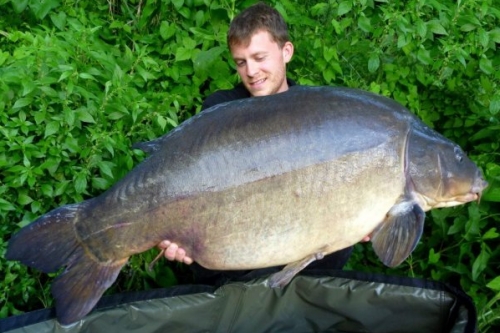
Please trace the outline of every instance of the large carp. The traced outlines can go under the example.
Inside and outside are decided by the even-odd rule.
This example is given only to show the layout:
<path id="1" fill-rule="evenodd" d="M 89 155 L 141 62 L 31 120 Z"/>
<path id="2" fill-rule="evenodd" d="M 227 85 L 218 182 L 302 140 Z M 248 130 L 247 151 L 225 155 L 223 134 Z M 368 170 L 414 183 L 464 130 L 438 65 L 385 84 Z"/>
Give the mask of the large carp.
<path id="1" fill-rule="evenodd" d="M 479 169 L 465 155 L 459 146 L 432 130 L 395 101 L 371 93 L 345 88 L 311 87 L 292 87 L 286 92 L 271 96 L 246 99 L 218 105 L 192 118 L 161 138 L 141 145 L 151 155 L 111 188 L 96 198 L 55 209 L 19 231 L 9 242 L 7 257 L 48 273 L 66 268 L 54 281 L 52 287 L 59 321 L 65 324 L 77 321 L 90 311 L 106 289 L 114 282 L 120 270 L 131 255 L 150 249 L 166 238 L 177 243 L 197 262 L 208 269 L 227 270 L 249 269 L 288 264 L 283 270 L 270 277 L 269 284 L 273 287 L 286 285 L 294 275 L 312 261 L 332 252 L 353 245 L 369 234 L 378 257 L 388 266 L 398 265 L 410 254 L 420 239 L 426 211 L 438 207 L 454 206 L 478 199 L 486 184 Z"/>

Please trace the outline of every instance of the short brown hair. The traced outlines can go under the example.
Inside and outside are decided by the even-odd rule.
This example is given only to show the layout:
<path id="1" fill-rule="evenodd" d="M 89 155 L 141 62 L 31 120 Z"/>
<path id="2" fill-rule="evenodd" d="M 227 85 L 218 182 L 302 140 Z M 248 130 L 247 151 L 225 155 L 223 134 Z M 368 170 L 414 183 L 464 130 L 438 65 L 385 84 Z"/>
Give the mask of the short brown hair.
<path id="1" fill-rule="evenodd" d="M 248 44 L 252 36 L 259 31 L 265 31 L 269 32 L 273 40 L 282 48 L 285 43 L 289 41 L 289 37 L 287 25 L 281 14 L 274 8 L 262 2 L 260 2 L 247 8 L 237 15 L 232 21 L 230 25 L 227 38 L 228 46 L 230 47 L 234 45 Z"/>

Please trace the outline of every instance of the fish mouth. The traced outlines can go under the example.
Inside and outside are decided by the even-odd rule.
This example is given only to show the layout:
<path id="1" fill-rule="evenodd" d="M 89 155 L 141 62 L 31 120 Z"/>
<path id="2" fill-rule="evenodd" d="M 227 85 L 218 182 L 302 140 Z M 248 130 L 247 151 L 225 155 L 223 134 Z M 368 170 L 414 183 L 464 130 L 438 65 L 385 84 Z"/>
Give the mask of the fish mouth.
<path id="1" fill-rule="evenodd" d="M 469 192 L 462 195 L 458 195 L 447 200 L 439 203 L 434 207 L 447 207 L 459 205 L 466 203 L 475 201 L 479 204 L 481 199 L 483 190 L 488 186 L 488 182 L 481 177 L 476 179 L 471 187 Z"/>
<path id="2" fill-rule="evenodd" d="M 488 186 L 488 182 L 482 178 L 479 178 L 475 183 L 473 187 L 472 188 L 471 192 L 475 195 L 475 199 L 470 201 L 476 201 L 479 205 L 483 190 Z"/>
<path id="3" fill-rule="evenodd" d="M 425 211 L 434 208 L 440 208 L 451 207 L 465 204 L 466 203 L 475 201 L 479 204 L 483 192 L 479 192 L 471 191 L 463 195 L 458 195 L 451 198 L 445 198 L 444 200 L 440 200 L 432 199 L 428 197 L 424 197 L 426 205 L 423 205 Z"/>

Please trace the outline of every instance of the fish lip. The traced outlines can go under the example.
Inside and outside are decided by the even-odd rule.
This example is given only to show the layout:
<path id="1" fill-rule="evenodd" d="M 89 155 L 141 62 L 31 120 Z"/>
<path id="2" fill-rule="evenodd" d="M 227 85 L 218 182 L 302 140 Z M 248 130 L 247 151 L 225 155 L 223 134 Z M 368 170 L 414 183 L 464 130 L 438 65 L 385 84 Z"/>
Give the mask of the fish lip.
<path id="1" fill-rule="evenodd" d="M 469 202 L 476 201 L 480 198 L 481 194 L 481 192 L 476 192 L 472 191 L 462 196 L 454 197 L 455 201 L 465 203 Z"/>
<path id="2" fill-rule="evenodd" d="M 448 198 L 448 199 L 444 201 L 436 200 L 426 200 L 426 205 L 423 207 L 425 211 L 436 208 L 452 207 L 475 201 L 479 203 L 481 196 L 481 192 L 475 192 L 471 191 L 463 195 L 459 195 L 452 198 Z"/>
<path id="3" fill-rule="evenodd" d="M 477 197 L 476 201 L 478 205 L 480 204 L 481 196 L 482 196 L 482 192 L 478 192 L 480 193 L 477 193 Z"/>
<path id="4" fill-rule="evenodd" d="M 481 199 L 483 190 L 489 185 L 487 181 L 485 179 L 481 178 L 482 179 L 479 179 L 477 183 L 479 183 L 473 186 L 472 191 L 476 196 L 475 202 L 476 201 L 478 205 L 479 204 Z"/>

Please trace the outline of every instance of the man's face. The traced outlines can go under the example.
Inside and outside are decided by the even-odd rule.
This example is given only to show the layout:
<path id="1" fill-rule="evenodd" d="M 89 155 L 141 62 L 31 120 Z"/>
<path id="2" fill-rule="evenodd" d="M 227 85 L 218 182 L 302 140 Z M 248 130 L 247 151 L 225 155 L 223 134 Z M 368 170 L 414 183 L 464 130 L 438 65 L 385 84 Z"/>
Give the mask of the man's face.
<path id="1" fill-rule="evenodd" d="M 231 53 L 236 64 L 238 73 L 244 85 L 252 96 L 265 96 L 285 91 L 289 88 L 286 79 L 286 65 L 290 60 L 293 54 L 293 45 L 288 41 L 282 48 L 275 42 L 267 31 L 259 31 L 252 36 L 248 45 L 233 45 L 231 48 Z"/>

